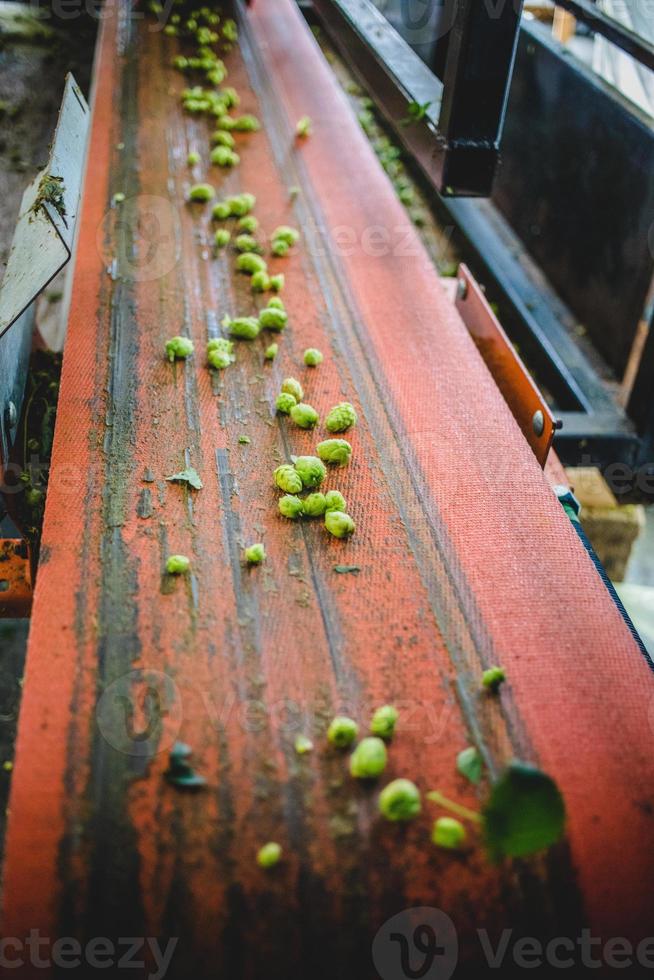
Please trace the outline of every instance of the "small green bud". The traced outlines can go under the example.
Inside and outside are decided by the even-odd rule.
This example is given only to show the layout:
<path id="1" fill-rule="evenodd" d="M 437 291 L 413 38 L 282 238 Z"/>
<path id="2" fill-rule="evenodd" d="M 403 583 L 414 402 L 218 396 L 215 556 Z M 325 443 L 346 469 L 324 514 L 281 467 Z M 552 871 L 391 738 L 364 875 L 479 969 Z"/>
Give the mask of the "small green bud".
<path id="1" fill-rule="evenodd" d="M 256 543 L 244 549 L 244 555 L 245 559 L 248 564 L 259 564 L 264 561 L 266 554 L 264 545 L 260 543 Z"/>
<path id="2" fill-rule="evenodd" d="M 244 233 L 237 236 L 234 243 L 236 249 L 240 252 L 244 253 L 248 252 L 257 253 L 261 253 L 261 247 L 254 237 L 247 233 Z"/>
<path id="3" fill-rule="evenodd" d="M 246 252 L 239 255 L 236 260 L 236 266 L 237 270 L 252 276 L 255 272 L 267 272 L 267 266 L 265 260 L 260 256 L 252 252 Z"/>
<path id="4" fill-rule="evenodd" d="M 265 359 L 270 361 L 274 360 L 278 353 L 279 347 L 278 343 L 273 343 L 268 346 L 264 354 Z"/>
<path id="5" fill-rule="evenodd" d="M 278 508 L 281 515 L 286 518 L 292 519 L 296 519 L 303 516 L 305 508 L 304 503 L 299 497 L 291 494 L 286 494 L 278 501 Z"/>
<path id="6" fill-rule="evenodd" d="M 223 351 L 230 355 L 233 355 L 234 343 L 230 340 L 223 337 L 218 337 L 216 338 L 211 338 L 207 344 L 207 353 L 217 350 Z"/>
<path id="7" fill-rule="evenodd" d="M 237 221 L 237 226 L 241 231 L 252 234 L 258 229 L 259 223 L 257 218 L 252 215 L 246 215 Z"/>
<path id="8" fill-rule="evenodd" d="M 283 414 L 290 414 L 291 409 L 297 404 L 295 397 L 287 392 L 282 392 L 277 396 L 276 403 L 276 410 Z"/>
<path id="9" fill-rule="evenodd" d="M 238 154 L 228 147 L 222 145 L 218 145 L 211 151 L 210 158 L 211 164 L 228 168 L 238 165 L 240 158 Z"/>
<path id="10" fill-rule="evenodd" d="M 292 464 L 283 464 L 276 468 L 273 475 L 275 483 L 278 488 L 289 494 L 296 494 L 302 492 L 303 486 L 301 477 Z"/>
<path id="11" fill-rule="evenodd" d="M 357 423 L 357 415 L 353 406 L 349 403 L 344 402 L 337 405 L 330 410 L 325 420 L 325 426 L 329 432 L 343 432 Z"/>
<path id="12" fill-rule="evenodd" d="M 271 254 L 276 257 L 285 257 L 288 252 L 290 247 L 287 242 L 280 240 L 274 240 L 271 245 Z"/>
<path id="13" fill-rule="evenodd" d="M 222 130 L 218 130 L 212 134 L 211 139 L 212 144 L 217 145 L 221 145 L 231 149 L 235 148 L 235 140 L 231 133 Z"/>
<path id="14" fill-rule="evenodd" d="M 304 429 L 313 429 L 319 423 L 319 416 L 316 410 L 308 404 L 304 403 L 299 403 L 290 410 L 290 415 L 295 424 Z"/>
<path id="15" fill-rule="evenodd" d="M 178 30 L 176 26 L 172 25 L 166 25 L 163 32 L 167 36 L 173 37 L 178 35 Z"/>
<path id="16" fill-rule="evenodd" d="M 373 715 L 371 720 L 370 729 L 373 734 L 384 739 L 390 739 L 393 737 L 398 717 L 398 711 L 393 705 L 384 705 L 376 710 Z"/>
<path id="17" fill-rule="evenodd" d="M 188 155 L 187 160 L 187 164 L 191 167 L 199 164 L 201 159 L 200 154 L 196 151 L 191 151 Z"/>
<path id="18" fill-rule="evenodd" d="M 251 444 L 251 440 L 249 436 L 245 435 L 240 435 L 238 439 L 239 444 L 245 445 L 249 445 Z"/>
<path id="19" fill-rule="evenodd" d="M 190 561 L 187 556 L 177 555 L 170 555 L 166 562 L 166 572 L 171 575 L 179 575 L 187 573 L 190 569 Z"/>
<path id="20" fill-rule="evenodd" d="M 326 511 L 338 511 L 342 513 L 346 513 L 347 509 L 346 501 L 343 495 L 338 491 L 332 490 L 327 492 L 325 496 L 326 506 Z"/>
<path id="21" fill-rule="evenodd" d="M 276 309 L 284 311 L 285 309 L 284 303 L 280 297 L 271 297 L 268 302 L 268 309 Z"/>
<path id="22" fill-rule="evenodd" d="M 309 116 L 304 116 L 296 123 L 296 133 L 299 138 L 306 138 L 311 134 L 312 126 L 312 122 Z"/>
<path id="23" fill-rule="evenodd" d="M 283 274 L 280 273 L 270 276 L 269 287 L 272 291 L 277 293 L 282 291 L 284 287 L 285 282 L 285 278 Z"/>
<path id="24" fill-rule="evenodd" d="M 305 350 L 303 357 L 305 365 L 310 366 L 316 366 L 323 362 L 323 354 L 318 350 L 314 348 L 310 348 Z"/>
<path id="25" fill-rule="evenodd" d="M 320 442 L 316 449 L 318 455 L 323 461 L 333 464 L 344 465 L 349 462 L 352 452 L 352 448 L 349 442 L 343 439 L 330 439 Z"/>
<path id="26" fill-rule="evenodd" d="M 506 673 L 504 668 L 498 666 L 494 666 L 484 671 L 482 677 L 482 685 L 491 692 L 496 693 L 501 685 L 506 679 Z"/>
<path id="27" fill-rule="evenodd" d="M 219 117 L 216 124 L 219 128 L 225 130 L 229 131 L 235 129 L 234 125 L 235 121 L 230 115 L 224 114 Z"/>
<path id="28" fill-rule="evenodd" d="M 311 752 L 314 747 L 313 742 L 306 736 L 302 735 L 298 735 L 295 740 L 294 744 L 295 750 L 298 755 L 303 755 Z"/>
<path id="29" fill-rule="evenodd" d="M 123 203 L 126 199 L 126 195 L 122 192 L 118 192 L 113 195 L 113 202 L 115 205 Z"/>
<path id="30" fill-rule="evenodd" d="M 256 271 L 251 278 L 251 288 L 253 292 L 264 292 L 268 290 L 270 285 L 270 281 L 267 272 L 263 271 Z"/>
<path id="31" fill-rule="evenodd" d="M 229 321 L 228 328 L 230 335 L 240 339 L 251 340 L 257 337 L 260 332 L 260 326 L 257 317 L 239 317 Z"/>
<path id="32" fill-rule="evenodd" d="M 273 241 L 284 241 L 290 246 L 296 244 L 299 239 L 300 235 L 296 229 L 286 225 L 276 227 L 271 236 Z"/>
<path id="33" fill-rule="evenodd" d="M 326 500 L 324 494 L 317 492 L 308 495 L 303 501 L 304 507 L 304 513 L 306 517 L 319 517 L 323 516 L 326 510 Z"/>
<path id="34" fill-rule="evenodd" d="M 207 361 L 210 367 L 219 370 L 227 368 L 234 361 L 234 357 L 227 353 L 226 351 L 218 349 L 219 350 L 210 350 L 207 354 Z"/>
<path id="35" fill-rule="evenodd" d="M 231 209 L 228 202 L 219 202 L 212 208 L 212 218 L 215 220 L 225 220 L 231 216 Z"/>
<path id="36" fill-rule="evenodd" d="M 381 814 L 390 821 L 407 821 L 416 817 L 421 812 L 421 796 L 420 792 L 414 783 L 406 779 L 396 779 L 387 785 L 380 794 L 378 803 Z"/>
<path id="37" fill-rule="evenodd" d="M 214 244 L 217 250 L 225 247 L 229 244 L 231 237 L 230 232 L 226 229 L 218 229 L 215 233 L 214 240 Z"/>
<path id="38" fill-rule="evenodd" d="M 244 114 L 233 121 L 232 129 L 239 132 L 253 132 L 258 131 L 261 127 L 257 118 L 251 114 Z"/>
<path id="39" fill-rule="evenodd" d="M 293 378 L 287 378 L 283 380 L 281 387 L 281 391 L 293 395 L 296 401 L 297 402 L 301 402 L 304 394 L 300 382 Z"/>
<path id="40" fill-rule="evenodd" d="M 224 21 L 222 28 L 222 36 L 228 41 L 234 43 L 238 40 L 238 28 L 236 22 L 230 18 Z"/>
<path id="41" fill-rule="evenodd" d="M 257 854 L 257 862 L 260 867 L 267 869 L 271 868 L 277 865 L 281 859 L 282 855 L 282 848 L 277 842 L 269 842 L 260 848 Z"/>
<path id="42" fill-rule="evenodd" d="M 386 746 L 380 737 L 366 737 L 356 747 L 350 759 L 350 774 L 356 778 L 376 778 L 384 771 L 387 763 L 387 755 Z"/>
<path id="43" fill-rule="evenodd" d="M 221 97 L 228 107 L 231 108 L 238 106 L 240 103 L 240 97 L 237 91 L 234 87 L 228 86 L 221 91 Z"/>
<path id="44" fill-rule="evenodd" d="M 320 486 L 326 477 L 326 469 L 324 465 L 317 457 L 311 456 L 300 456 L 295 461 L 295 469 L 302 481 L 303 487 L 307 489 L 311 489 Z"/>
<path id="45" fill-rule="evenodd" d="M 230 206 L 230 214 L 236 217 L 242 217 L 250 213 L 256 203 L 256 196 L 247 192 L 242 193 L 228 198 L 228 202 Z"/>
<path id="46" fill-rule="evenodd" d="M 176 336 L 166 342 L 165 349 L 168 360 L 172 362 L 176 359 L 185 359 L 193 353 L 194 349 L 194 345 L 190 339 L 182 336 Z"/>
<path id="47" fill-rule="evenodd" d="M 339 748 L 345 748 L 350 746 L 354 741 L 358 734 L 358 726 L 355 721 L 348 717 L 344 716 L 337 716 L 332 721 L 329 727 L 327 734 L 328 741 L 333 745 Z"/>
<path id="48" fill-rule="evenodd" d="M 437 819 L 434 823 L 431 838 L 433 843 L 440 847 L 451 850 L 458 850 L 465 843 L 467 835 L 464 826 L 459 820 L 446 816 Z"/>
<path id="49" fill-rule="evenodd" d="M 211 200 L 215 197 L 215 190 L 209 183 L 202 183 L 192 186 L 189 192 L 189 201 L 205 203 Z"/>
<path id="50" fill-rule="evenodd" d="M 325 516 L 325 527 L 332 535 L 338 538 L 344 538 L 354 533 L 356 525 L 352 518 L 348 515 L 342 512 L 333 510 L 328 510 Z"/>
<path id="51" fill-rule="evenodd" d="M 262 328 L 272 330 L 278 332 L 282 331 L 286 326 L 288 319 L 287 313 L 283 310 L 278 309 L 274 307 L 269 307 L 259 312 L 259 320 Z"/>

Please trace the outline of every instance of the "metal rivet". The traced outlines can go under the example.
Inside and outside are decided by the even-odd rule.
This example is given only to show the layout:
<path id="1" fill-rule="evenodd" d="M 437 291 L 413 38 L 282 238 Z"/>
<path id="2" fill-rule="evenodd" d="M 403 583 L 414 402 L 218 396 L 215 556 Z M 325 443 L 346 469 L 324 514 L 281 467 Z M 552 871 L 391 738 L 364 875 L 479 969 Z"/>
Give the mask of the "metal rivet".
<path id="1" fill-rule="evenodd" d="M 457 284 L 457 299 L 462 300 L 466 300 L 468 290 L 468 286 L 466 280 L 462 278 L 459 278 Z"/>
<path id="2" fill-rule="evenodd" d="M 538 437 L 542 436 L 544 429 L 544 416 L 542 410 L 537 410 L 534 414 L 532 418 L 532 424 L 534 432 Z"/>
<path id="3" fill-rule="evenodd" d="M 18 419 L 18 415 L 15 403 L 11 401 L 6 405 L 5 416 L 5 423 L 7 428 L 12 429 L 17 425 Z"/>

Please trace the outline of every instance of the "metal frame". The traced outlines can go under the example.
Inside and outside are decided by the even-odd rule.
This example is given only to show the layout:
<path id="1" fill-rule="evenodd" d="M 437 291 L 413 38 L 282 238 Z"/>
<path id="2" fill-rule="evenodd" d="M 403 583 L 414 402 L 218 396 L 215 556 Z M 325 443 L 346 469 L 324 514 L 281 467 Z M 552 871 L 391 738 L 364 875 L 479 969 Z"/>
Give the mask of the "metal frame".
<path id="1" fill-rule="evenodd" d="M 495 172 L 518 33 L 522 0 L 493 7 L 474 0 L 460 0 L 450 36 L 442 83 L 401 38 L 369 0 L 314 0 L 313 7 L 331 30 L 341 36 L 355 64 L 360 64 L 362 76 L 376 76 L 375 95 L 382 109 L 400 130 L 403 143 L 420 161 L 441 194 L 448 196 L 489 196 Z M 422 117 L 405 124 L 411 103 L 430 106 Z M 410 88 L 403 83 L 406 77 L 412 78 Z"/>
<path id="2" fill-rule="evenodd" d="M 564 426 L 556 437 L 557 450 L 567 464 L 576 462 L 581 458 L 598 465 L 610 460 L 634 464 L 642 455 L 641 437 L 625 412 L 619 406 L 571 334 L 575 317 L 544 279 L 543 274 L 502 215 L 488 202 L 444 195 L 442 160 L 458 161 L 450 147 L 437 146 L 436 128 L 444 114 L 445 87 L 383 17 L 365 0 L 314 0 L 312 6 L 356 77 L 374 94 L 377 108 L 428 179 L 442 195 L 438 201 L 477 258 L 485 281 L 496 289 L 511 336 L 532 364 L 538 365 L 538 382 L 555 395 L 556 411 Z M 408 127 L 400 124 L 410 101 L 427 102 L 430 92 L 438 91 L 438 103 L 430 107 L 427 118 Z M 459 71 L 465 60 L 461 39 L 456 44 Z M 527 37 L 536 38 L 528 25 L 521 26 Z M 452 69 L 448 72 L 446 55 L 444 78 L 452 78 Z"/>
<path id="3" fill-rule="evenodd" d="M 654 44 L 634 32 L 624 25 L 610 17 L 594 4 L 586 0 L 555 0 L 557 6 L 561 7 L 573 14 L 577 20 L 584 24 L 595 33 L 599 34 L 628 54 L 644 66 L 654 71 Z"/>

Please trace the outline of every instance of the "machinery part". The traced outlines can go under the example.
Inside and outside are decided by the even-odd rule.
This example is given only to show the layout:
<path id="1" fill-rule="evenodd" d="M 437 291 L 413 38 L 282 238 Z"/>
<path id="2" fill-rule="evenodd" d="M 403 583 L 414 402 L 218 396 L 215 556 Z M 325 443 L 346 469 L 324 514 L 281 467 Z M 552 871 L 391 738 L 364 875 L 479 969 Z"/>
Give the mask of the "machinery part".
<path id="1" fill-rule="evenodd" d="M 8 424 L 11 404 L 16 423 L 20 414 L 34 319 L 33 303 L 47 285 L 67 263 L 71 257 L 81 189 L 89 115 L 88 107 L 73 77 L 68 75 L 61 108 L 47 165 L 25 191 L 10 253 L 0 289 L 0 477 L 12 444 L 15 427 Z M 17 336 L 6 336 L 10 329 Z"/>
<path id="2" fill-rule="evenodd" d="M 346 52 L 353 67 L 375 95 L 376 102 L 397 131 L 406 147 L 418 158 L 442 194 L 450 196 L 489 196 L 497 162 L 522 7 L 522 0 L 493 7 L 470 0 L 459 0 L 446 15 L 450 20 L 443 83 L 425 66 L 369 0 L 313 0 L 313 6 L 338 46 Z M 411 77 L 411 88 L 406 86 L 406 78 Z M 412 118 L 416 106 L 420 111 Z"/>
<path id="3" fill-rule="evenodd" d="M 4 875 L 4 936 L 178 937 L 168 977 L 369 977 L 373 938 L 400 911 L 438 902 L 457 925 L 463 975 L 478 975 L 480 921 L 493 935 L 518 921 L 521 934 L 578 935 L 583 922 L 599 935 L 643 936 L 650 927 L 654 855 L 646 789 L 653 774 L 646 695 L 653 678 L 434 272 L 433 266 L 292 0 L 238 7 L 242 47 L 225 56 L 230 82 L 264 126 L 242 146 L 236 172 L 210 175 L 221 195 L 240 190 L 254 193 L 261 226 L 298 225 L 303 236 L 285 265 L 288 320 L 277 361 L 263 369 L 266 338 L 239 344 L 236 363 L 212 378 L 200 356 L 172 366 L 164 357 L 164 342 L 184 328 L 201 352 L 223 316 L 255 307 L 248 287 L 226 254 L 208 260 L 209 211 L 183 204 L 188 187 L 187 146 L 199 122 L 184 115 L 178 98 L 187 82 L 170 68 L 171 40 L 128 15 L 130 3 L 108 6 L 99 41 L 90 157 L 53 456 L 12 789 Z M 545 858 L 506 867 L 485 862 L 478 845 L 460 862 L 429 849 L 429 811 L 406 830 L 379 821 L 375 789 L 351 786 L 342 757 L 325 742 L 330 719 L 344 711 L 364 724 L 372 707 L 400 701 L 400 716 L 388 771 L 477 808 L 477 791 L 456 773 L 455 754 L 474 739 L 492 779 L 513 755 L 538 764 L 556 780 L 568 805 L 568 839 Z M 278 384 L 315 344 L 326 358 L 306 382 L 323 412 L 346 397 L 357 407 L 353 462 L 330 477 L 350 502 L 359 530 L 348 542 L 329 538 L 318 525 L 280 519 L 269 476 L 281 458 L 315 449 L 315 437 L 273 416 Z M 182 794 L 163 777 L 175 741 L 192 747 L 194 768 L 208 783 L 197 795 Z M 481 672 L 500 661 L 509 679 L 498 698 L 479 696 Z M 171 584 L 162 572 L 171 552 L 190 557 L 191 572 Z M 261 870 L 255 856 L 265 842 L 278 842 L 284 855 L 275 869 Z M 243 544 L 263 540 L 268 558 L 254 570 L 241 565 Z M 164 478 L 192 466 L 204 487 L 193 491 Z M 121 222 L 105 221 L 117 188 L 127 196 Z M 133 260 L 144 255 L 154 212 L 158 236 L 149 267 Z M 313 135 L 297 142 L 294 125 L 305 114 L 313 120 Z M 297 732 L 310 736 L 315 752 L 296 755 Z"/>
<path id="4" fill-rule="evenodd" d="M 29 617 L 32 600 L 32 582 L 30 557 L 28 545 L 10 519 L 5 516 L 0 522 L 0 617 L 19 619 Z"/>
<path id="5" fill-rule="evenodd" d="M 457 288 L 455 305 L 523 433 L 542 467 L 544 467 L 558 424 L 540 392 L 502 328 L 479 285 L 463 263 L 457 273 Z"/>

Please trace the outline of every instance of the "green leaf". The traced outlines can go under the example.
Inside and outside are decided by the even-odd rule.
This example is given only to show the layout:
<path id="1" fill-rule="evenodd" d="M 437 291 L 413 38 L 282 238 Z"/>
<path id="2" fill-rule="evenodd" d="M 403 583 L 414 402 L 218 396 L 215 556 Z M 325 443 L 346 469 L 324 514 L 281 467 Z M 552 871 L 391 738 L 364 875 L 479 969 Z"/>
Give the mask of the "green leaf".
<path id="1" fill-rule="evenodd" d="M 558 841 L 564 833 L 565 819 L 565 805 L 559 789 L 550 777 L 536 768 L 522 762 L 514 762 L 509 765 L 493 788 L 489 799 L 482 812 L 485 842 L 492 858 L 498 860 L 505 856 L 522 857 L 543 850 Z"/>
<path id="2" fill-rule="evenodd" d="M 203 484 L 197 471 L 193 467 L 188 467 L 182 471 L 166 478 L 166 481 L 170 482 L 185 483 L 197 490 L 203 489 Z"/>
<path id="3" fill-rule="evenodd" d="M 420 103 L 416 101 L 411 101 L 407 107 L 407 117 L 401 121 L 403 125 L 407 125 L 413 122 L 422 120 L 426 115 L 430 106 L 432 105 L 432 101 L 428 101 L 424 103 Z"/>
<path id="4" fill-rule="evenodd" d="M 481 778 L 483 767 L 483 761 L 481 756 L 475 747 L 468 747 L 460 752 L 457 757 L 457 770 L 474 784 L 478 784 Z"/>
<path id="5" fill-rule="evenodd" d="M 361 570 L 359 565 L 334 565 L 334 571 L 340 574 L 357 573 Z"/>

